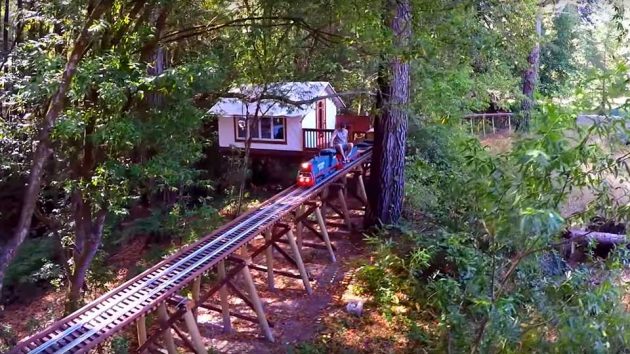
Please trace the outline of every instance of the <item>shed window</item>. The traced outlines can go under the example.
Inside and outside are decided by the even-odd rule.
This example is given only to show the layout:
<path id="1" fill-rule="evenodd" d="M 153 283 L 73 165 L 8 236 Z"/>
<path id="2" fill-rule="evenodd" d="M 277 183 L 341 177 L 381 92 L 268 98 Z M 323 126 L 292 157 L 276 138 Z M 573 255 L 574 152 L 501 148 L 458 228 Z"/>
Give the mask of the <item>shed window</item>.
<path id="1" fill-rule="evenodd" d="M 244 117 L 237 117 L 235 121 L 237 140 L 242 140 L 246 139 L 246 121 L 249 120 L 249 129 L 252 139 L 262 141 L 285 141 L 286 137 L 285 134 L 286 118 L 279 118 L 263 117 L 256 119 L 251 116 L 248 120 Z"/>

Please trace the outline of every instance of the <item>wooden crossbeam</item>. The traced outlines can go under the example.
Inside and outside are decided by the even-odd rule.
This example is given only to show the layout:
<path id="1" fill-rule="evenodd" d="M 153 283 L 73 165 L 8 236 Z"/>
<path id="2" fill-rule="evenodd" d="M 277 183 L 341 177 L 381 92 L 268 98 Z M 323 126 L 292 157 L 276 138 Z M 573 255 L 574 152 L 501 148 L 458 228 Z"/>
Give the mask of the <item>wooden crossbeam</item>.
<path id="1" fill-rule="evenodd" d="M 138 347 L 138 352 L 141 353 L 147 351 L 149 348 L 154 346 L 154 343 L 163 332 L 165 337 L 170 336 L 172 340 L 172 334 L 170 330 L 175 322 L 183 315 L 183 311 L 179 309 L 172 315 L 169 316 L 168 312 L 166 309 L 166 302 L 161 303 L 157 308 L 158 318 L 158 322 L 160 325 L 158 331 L 147 338 L 146 342 Z M 167 348 L 168 353 L 171 353 Z"/>
<path id="2" fill-rule="evenodd" d="M 291 272 L 279 270 L 273 270 L 272 268 L 272 272 L 283 276 L 297 279 L 301 279 L 301 275 L 297 274 Z M 250 267 L 250 269 L 259 271 L 264 272 L 268 272 L 270 268 L 263 266 L 261 266 L 256 264 L 252 264 L 248 267 Z M 309 277 L 309 280 L 313 280 L 313 279 Z"/>
<path id="3" fill-rule="evenodd" d="M 258 323 L 258 319 L 255 317 L 245 315 L 237 312 L 229 311 L 229 315 L 233 317 L 234 317 L 254 323 Z M 199 307 L 212 311 L 222 313 L 223 309 L 209 304 L 201 304 Z M 274 324 L 272 322 L 268 321 L 270 327 L 274 327 Z"/>
<path id="4" fill-rule="evenodd" d="M 326 243 L 326 239 L 323 234 L 323 233 L 316 229 L 314 225 L 316 225 L 316 223 L 308 223 L 310 224 L 305 224 L 305 227 L 311 231 L 315 236 L 325 243 L 324 245 L 318 244 L 311 244 L 310 247 L 329 250 L 328 249 L 328 245 Z M 332 249 L 332 250 L 336 251 L 336 247 L 335 245 L 331 243 L 330 245 Z"/>
<path id="5" fill-rule="evenodd" d="M 303 241 L 303 246 L 306 247 L 324 250 L 328 250 L 327 249 L 326 245 L 308 241 Z M 280 243 L 289 245 L 289 244 L 288 240 L 279 240 L 276 242 Z"/>
<path id="6" fill-rule="evenodd" d="M 191 352 L 196 352 L 194 345 L 178 326 L 174 325 L 170 328 L 172 328 L 180 339 L 181 339 L 185 346 L 189 348 Z"/>

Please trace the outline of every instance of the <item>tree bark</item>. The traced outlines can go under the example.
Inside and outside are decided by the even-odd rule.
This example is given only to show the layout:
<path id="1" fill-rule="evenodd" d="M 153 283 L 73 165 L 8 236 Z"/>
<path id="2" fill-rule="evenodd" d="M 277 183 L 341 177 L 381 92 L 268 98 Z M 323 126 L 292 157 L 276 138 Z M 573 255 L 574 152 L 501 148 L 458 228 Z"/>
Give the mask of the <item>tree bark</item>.
<path id="1" fill-rule="evenodd" d="M 17 5 L 18 17 L 16 23 L 16 32 L 15 36 L 14 43 L 19 43 L 23 41 L 23 12 L 22 14 L 23 8 L 23 0 L 17 0 Z"/>
<path id="2" fill-rule="evenodd" d="M 0 256 L 0 296 L 2 289 L 4 276 L 8 266 L 15 256 L 18 247 L 22 244 L 29 232 L 35 207 L 41 187 L 41 182 L 45 164 L 52 152 L 50 134 L 59 116 L 63 111 L 66 94 L 79 64 L 86 52 L 92 36 L 89 30 L 94 21 L 100 17 L 111 8 L 114 0 L 103 0 L 89 13 L 85 24 L 74 43 L 60 80 L 59 86 L 51 99 L 39 132 L 37 146 L 33 155 L 31 169 L 28 180 L 28 186 L 25 193 L 18 223 L 12 236 L 2 250 Z"/>
<path id="3" fill-rule="evenodd" d="M 389 26 L 393 34 L 395 56 L 387 63 L 383 63 L 379 72 L 379 94 L 377 98 L 377 105 L 380 112 L 375 122 L 375 137 L 370 180 L 369 209 L 366 215 L 366 221 L 368 225 L 384 224 L 393 224 L 398 222 L 402 214 L 404 194 L 404 183 L 405 151 L 408 120 L 407 106 L 409 99 L 410 76 L 409 65 L 402 56 L 411 36 L 411 6 L 409 0 L 389 0 L 387 5 L 393 16 L 389 21 Z"/>
<path id="4" fill-rule="evenodd" d="M 75 242 L 73 254 L 74 265 L 70 279 L 70 287 L 66 307 L 66 313 L 71 313 L 79 307 L 82 291 L 85 285 L 85 278 L 90 265 L 99 248 L 101 243 L 106 214 L 106 209 L 101 209 L 96 212 L 92 210 L 93 206 L 91 202 L 84 200 L 84 196 L 82 192 L 78 190 L 73 193 L 73 215 L 75 223 Z"/>
<path id="5" fill-rule="evenodd" d="M 610 245 L 625 244 L 630 243 L 630 241 L 626 235 L 617 234 L 601 232 L 597 232 L 585 230 L 569 230 L 567 237 L 573 242 L 584 244 L 594 241 L 600 244 Z"/>
<path id="6" fill-rule="evenodd" d="M 4 55 L 8 55 L 9 49 L 10 48 L 9 41 L 9 30 L 10 6 L 10 2 L 9 0 L 5 0 L 4 14 L 3 25 L 3 49 Z"/>
<path id="7" fill-rule="evenodd" d="M 237 204 L 235 211 L 234 217 L 239 216 L 241 212 L 243 203 L 246 182 L 249 163 L 250 163 L 250 157 L 252 138 L 250 128 L 250 124 L 252 121 L 256 127 L 261 113 L 261 109 L 260 105 L 262 97 L 266 95 L 268 88 L 267 82 L 263 86 L 262 91 L 258 97 L 255 111 L 252 117 L 248 112 L 246 112 L 245 127 L 246 136 L 244 144 L 244 153 L 242 169 Z M 243 100 L 244 103 L 248 108 L 247 101 Z M 266 112 L 262 112 L 263 116 Z M 253 121 L 249 120 L 253 119 Z"/>
<path id="8" fill-rule="evenodd" d="M 517 120 L 517 130 L 522 131 L 528 131 L 530 123 L 532 110 L 535 104 L 534 97 L 535 89 L 538 81 L 539 73 L 540 47 L 540 39 L 542 35 L 542 15 L 539 10 L 536 19 L 536 32 L 537 38 L 534 46 L 528 57 L 528 67 L 523 74 L 523 94 L 524 96 L 521 109 L 522 109 L 520 120 Z"/>

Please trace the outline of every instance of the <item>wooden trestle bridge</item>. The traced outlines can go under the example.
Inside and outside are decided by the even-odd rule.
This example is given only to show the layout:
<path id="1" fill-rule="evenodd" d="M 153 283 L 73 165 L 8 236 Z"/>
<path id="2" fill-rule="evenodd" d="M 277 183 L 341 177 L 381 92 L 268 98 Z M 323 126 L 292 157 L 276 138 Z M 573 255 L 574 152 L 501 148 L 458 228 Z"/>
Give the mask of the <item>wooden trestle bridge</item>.
<path id="1" fill-rule="evenodd" d="M 343 217 L 347 226 L 351 227 L 346 198 L 351 194 L 365 205 L 367 201 L 363 178 L 368 175 L 372 151 L 370 147 L 361 149 L 360 157 L 315 186 L 308 188 L 291 187 L 264 202 L 259 208 L 242 215 L 201 239 L 70 315 L 54 323 L 43 331 L 21 341 L 9 353 L 87 353 L 115 334 L 135 323 L 139 347 L 137 352 L 155 352 L 164 347 L 169 354 L 177 353 L 174 336 L 178 336 L 190 352 L 207 353 L 201 337 L 196 319 L 197 310 L 201 308 L 222 313 L 224 329 L 231 330 L 231 316 L 258 322 L 263 335 L 271 342 L 274 338 L 249 270 L 266 271 L 269 287 L 274 286 L 274 275 L 297 276 L 292 273 L 274 270 L 273 248 L 297 268 L 306 292 L 312 293 L 309 276 L 300 252 L 303 245 L 325 248 L 335 263 L 335 254 L 326 229 L 325 216 L 328 208 Z M 243 300 L 256 314 L 256 318 L 233 312 L 229 307 L 228 290 Z M 304 228 L 309 229 L 321 240 L 321 244 L 302 242 L 301 235 Z M 216 281 L 200 290 L 203 274 L 216 271 Z M 159 325 L 148 333 L 146 324 L 148 316 L 154 316 Z M 249 252 L 245 246 L 256 238 L 262 238 L 261 245 Z M 244 293 L 232 280 L 239 274 L 246 288 Z M 265 255 L 265 266 L 254 263 L 256 257 Z M 280 247 L 279 243 L 289 244 L 292 255 Z M 219 299 L 215 305 L 210 300 L 218 291 Z M 349 180 L 357 185 L 350 194 Z M 191 298 L 181 295 L 186 290 L 190 290 Z M 336 199 L 339 206 L 332 204 Z"/>

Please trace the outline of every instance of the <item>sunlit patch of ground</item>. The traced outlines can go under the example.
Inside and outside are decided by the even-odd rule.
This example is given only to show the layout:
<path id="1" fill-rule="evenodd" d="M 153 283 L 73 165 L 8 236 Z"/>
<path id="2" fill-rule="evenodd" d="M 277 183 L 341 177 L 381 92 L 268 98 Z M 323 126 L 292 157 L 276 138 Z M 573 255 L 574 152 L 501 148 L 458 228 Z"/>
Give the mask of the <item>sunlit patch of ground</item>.
<path id="1" fill-rule="evenodd" d="M 509 130 L 503 130 L 496 133 L 490 134 L 480 137 L 480 141 L 482 145 L 488 148 L 490 152 L 495 154 L 499 154 L 507 152 L 511 149 L 513 141 L 513 136 Z"/>

